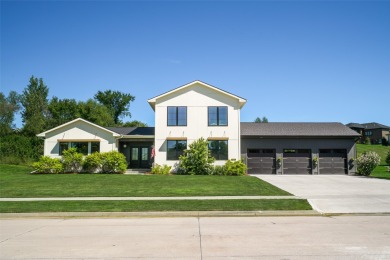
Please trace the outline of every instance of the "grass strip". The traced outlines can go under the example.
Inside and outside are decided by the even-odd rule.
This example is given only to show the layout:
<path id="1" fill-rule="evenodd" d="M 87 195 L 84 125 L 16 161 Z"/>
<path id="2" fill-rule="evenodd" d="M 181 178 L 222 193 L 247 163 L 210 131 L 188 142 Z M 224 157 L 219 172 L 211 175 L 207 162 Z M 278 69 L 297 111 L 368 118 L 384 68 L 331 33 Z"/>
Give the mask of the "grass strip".
<path id="1" fill-rule="evenodd" d="M 377 178 L 390 180 L 390 172 L 388 172 L 387 167 L 388 166 L 377 166 L 371 174 L 370 177 L 372 177 Z"/>
<path id="2" fill-rule="evenodd" d="M 182 176 L 172 175 L 168 176 L 154 175 L 132 175 L 110 174 L 29 174 L 31 168 L 25 166 L 5 165 L 0 165 L 0 197 L 7 197 L 12 198 L 23 197 L 27 198 L 36 197 L 156 197 L 179 196 L 280 196 L 292 195 L 291 194 L 255 177 L 247 176 Z"/>
<path id="3" fill-rule="evenodd" d="M 165 200 L 157 201 L 53 201 L 11 202 L 0 202 L 0 213 L 20 213 L 43 212 L 129 212 L 172 211 L 248 211 L 281 210 L 311 210 L 312 208 L 306 200 L 302 199 L 282 199 L 256 200 L 247 199 L 243 200 L 179 200 L 169 201 Z"/>

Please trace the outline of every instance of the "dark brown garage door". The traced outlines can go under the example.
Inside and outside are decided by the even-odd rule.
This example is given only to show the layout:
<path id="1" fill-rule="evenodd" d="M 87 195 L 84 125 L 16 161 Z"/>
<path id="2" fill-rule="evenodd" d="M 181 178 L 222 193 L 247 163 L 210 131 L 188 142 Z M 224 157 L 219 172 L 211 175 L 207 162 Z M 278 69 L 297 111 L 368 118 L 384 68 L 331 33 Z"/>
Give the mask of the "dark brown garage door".
<path id="1" fill-rule="evenodd" d="M 347 172 L 347 153 L 345 149 L 320 149 L 319 152 L 319 173 L 322 174 L 346 174 Z"/>
<path id="2" fill-rule="evenodd" d="M 275 164 L 275 150 L 271 149 L 248 149 L 247 159 L 248 173 L 251 174 L 274 174 L 276 173 Z"/>
<path id="3" fill-rule="evenodd" d="M 284 149 L 283 156 L 283 174 L 311 174 L 311 150 L 307 149 Z"/>

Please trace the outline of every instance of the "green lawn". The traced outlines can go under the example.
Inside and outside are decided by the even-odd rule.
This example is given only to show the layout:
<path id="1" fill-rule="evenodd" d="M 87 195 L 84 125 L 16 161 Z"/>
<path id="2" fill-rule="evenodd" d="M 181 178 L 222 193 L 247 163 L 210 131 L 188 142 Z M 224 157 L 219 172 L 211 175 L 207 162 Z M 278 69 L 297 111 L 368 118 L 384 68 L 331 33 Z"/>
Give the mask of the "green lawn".
<path id="1" fill-rule="evenodd" d="M 387 171 L 386 163 L 385 161 L 388 151 L 390 151 L 390 146 L 374 145 L 357 144 L 357 152 L 358 156 L 362 153 L 368 151 L 373 151 L 379 154 L 381 158 L 380 166 L 377 166 L 371 174 L 370 177 L 386 179 L 390 179 L 390 172 Z"/>
<path id="2" fill-rule="evenodd" d="M 244 195 L 275 196 L 292 195 L 274 186 L 255 177 L 245 176 L 240 177 L 232 176 L 169 176 L 147 175 L 93 174 L 29 174 L 31 168 L 25 166 L 5 165 L 0 163 L 0 197 L 106 197 L 140 197 L 163 196 L 240 196 Z"/>
<path id="3" fill-rule="evenodd" d="M 312 208 L 306 200 L 298 199 L 284 199 L 278 200 L 271 199 L 267 200 L 175 200 L 171 201 L 167 200 L 161 201 L 44 201 L 22 202 L 0 202 L 0 213 L 45 212 L 133 212 L 168 211 L 247 211 L 270 210 L 311 210 Z"/>

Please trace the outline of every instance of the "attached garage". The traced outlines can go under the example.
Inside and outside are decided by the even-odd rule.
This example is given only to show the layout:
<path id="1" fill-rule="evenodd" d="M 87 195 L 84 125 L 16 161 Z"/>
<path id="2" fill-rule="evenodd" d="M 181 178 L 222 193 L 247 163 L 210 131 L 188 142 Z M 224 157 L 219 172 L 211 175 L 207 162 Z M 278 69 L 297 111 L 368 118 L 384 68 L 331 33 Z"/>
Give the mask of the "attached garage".
<path id="1" fill-rule="evenodd" d="M 275 150 L 273 149 L 248 149 L 247 155 L 247 161 L 248 173 L 251 174 L 274 174 L 276 173 L 276 169 L 275 160 L 276 162 Z"/>
<path id="2" fill-rule="evenodd" d="M 310 174 L 312 173 L 311 162 L 311 150 L 307 149 L 284 149 L 283 154 L 283 174 Z"/>
<path id="3" fill-rule="evenodd" d="M 355 143 L 360 135 L 344 125 L 340 123 L 241 123 L 241 155 L 247 165 L 249 174 L 281 174 L 285 175 L 298 174 L 306 175 L 309 174 L 354 174 L 356 170 L 356 166 L 350 163 L 351 158 L 356 158 L 356 147 Z"/>
<path id="4" fill-rule="evenodd" d="M 319 152 L 319 173 L 322 174 L 347 174 L 347 153 L 346 149 L 320 149 Z"/>

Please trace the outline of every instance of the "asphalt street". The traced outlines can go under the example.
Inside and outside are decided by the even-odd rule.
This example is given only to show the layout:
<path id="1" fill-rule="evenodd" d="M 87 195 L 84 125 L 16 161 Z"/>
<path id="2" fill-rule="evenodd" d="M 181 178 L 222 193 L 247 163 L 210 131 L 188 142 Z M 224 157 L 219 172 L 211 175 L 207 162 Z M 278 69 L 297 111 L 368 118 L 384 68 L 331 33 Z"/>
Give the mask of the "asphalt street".
<path id="1" fill-rule="evenodd" d="M 286 259 L 390 259 L 390 216 L 385 216 L 315 216 L 310 217 L 232 217 L 142 218 L 28 218 L 0 219 L 0 259 Z"/>

